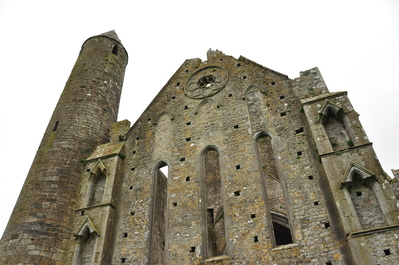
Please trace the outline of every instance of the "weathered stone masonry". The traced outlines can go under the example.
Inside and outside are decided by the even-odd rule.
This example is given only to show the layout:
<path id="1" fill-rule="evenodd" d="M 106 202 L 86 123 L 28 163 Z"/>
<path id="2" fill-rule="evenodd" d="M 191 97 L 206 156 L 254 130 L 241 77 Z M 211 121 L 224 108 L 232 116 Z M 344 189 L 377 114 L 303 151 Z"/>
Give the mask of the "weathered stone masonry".
<path id="1" fill-rule="evenodd" d="M 399 214 L 398 209 L 399 185 L 384 173 L 346 92 L 329 92 L 318 69 L 314 68 L 303 72 L 296 80 L 262 66 L 242 56 L 237 59 L 217 51 L 208 51 L 207 60 L 193 59 L 185 61 L 134 124 L 124 121 L 115 123 L 127 55 L 115 32 L 107 32 L 86 41 L 54 113 L 14 211 L 1 242 L 1 264 L 291 264 L 396 264 L 398 258 Z"/>

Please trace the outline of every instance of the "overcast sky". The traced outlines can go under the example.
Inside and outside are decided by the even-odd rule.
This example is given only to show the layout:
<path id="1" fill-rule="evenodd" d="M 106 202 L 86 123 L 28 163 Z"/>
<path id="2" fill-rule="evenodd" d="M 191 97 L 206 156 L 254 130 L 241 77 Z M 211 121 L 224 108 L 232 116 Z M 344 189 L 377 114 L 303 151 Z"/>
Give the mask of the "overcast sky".
<path id="1" fill-rule="evenodd" d="M 1 90 L 0 119 L 0 198 L 1 202 L 0 235 L 4 230 L 49 120 L 84 41 L 88 38 L 114 29 L 129 53 L 129 57 L 118 120 L 128 119 L 133 123 L 168 80 L 186 59 L 199 58 L 205 60 L 207 49 L 218 49 L 237 58 L 242 55 L 260 64 L 294 78 L 299 76 L 299 72 L 318 66 L 331 93 L 346 90 L 373 145 L 385 171 L 392 177 L 391 169 L 399 168 L 398 152 L 399 148 L 399 79 L 399 0 L 347 0 L 324 1 L 320 0 L 230 1 L 207 0 L 197 1 L 104 1 L 96 0 L 64 1 L 0 0 L 0 86 Z"/>

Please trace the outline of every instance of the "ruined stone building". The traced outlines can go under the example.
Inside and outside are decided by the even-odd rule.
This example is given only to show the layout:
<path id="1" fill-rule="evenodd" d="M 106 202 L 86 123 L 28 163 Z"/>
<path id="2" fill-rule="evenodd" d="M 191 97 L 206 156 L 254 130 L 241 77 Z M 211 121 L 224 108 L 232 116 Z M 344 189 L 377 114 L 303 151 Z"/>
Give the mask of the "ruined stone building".
<path id="1" fill-rule="evenodd" d="M 186 60 L 133 125 L 127 120 L 117 122 L 118 107 L 128 55 L 115 31 L 88 38 L 84 43 L 48 126 L 0 244 L 0 264 L 173 264 L 320 264 L 324 265 L 353 264 L 398 264 L 399 213 L 398 208 L 399 184 L 384 173 L 346 92 L 329 92 L 318 69 L 314 68 L 303 72 L 295 80 L 241 56 L 237 59 L 209 49 L 206 62 L 196 59 Z"/>

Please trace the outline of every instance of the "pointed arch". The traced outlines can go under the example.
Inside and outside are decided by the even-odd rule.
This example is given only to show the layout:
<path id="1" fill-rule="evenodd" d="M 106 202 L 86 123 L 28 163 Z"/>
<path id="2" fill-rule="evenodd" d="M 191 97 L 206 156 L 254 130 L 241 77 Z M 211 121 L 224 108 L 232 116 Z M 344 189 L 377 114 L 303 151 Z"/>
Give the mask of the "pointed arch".
<path id="1" fill-rule="evenodd" d="M 169 116 L 171 121 L 175 120 L 174 119 L 173 113 L 172 115 L 171 113 L 167 111 L 164 111 L 162 112 L 156 117 L 154 121 L 154 125 L 158 125 L 159 124 L 159 120 L 165 115 Z"/>
<path id="2" fill-rule="evenodd" d="M 363 183 L 370 179 L 377 181 L 374 174 L 370 171 L 358 164 L 351 162 L 348 166 L 342 181 L 341 183 L 341 187 L 348 186 L 352 185 L 353 183 L 355 174 L 356 174 L 361 177 Z"/>
<path id="3" fill-rule="evenodd" d="M 220 148 L 214 145 L 209 145 L 204 148 L 200 154 L 201 182 L 201 195 L 203 223 L 203 242 L 202 242 L 204 257 L 205 259 L 217 256 L 226 255 L 227 253 L 226 227 L 224 203 L 222 195 L 223 191 Z"/>
<path id="4" fill-rule="evenodd" d="M 346 117 L 342 107 L 333 102 L 326 100 L 323 105 L 319 112 L 319 116 L 316 122 L 323 125 L 325 129 L 332 148 L 334 150 L 339 150 L 346 149 L 354 145 L 351 135 L 351 131 L 347 129 L 351 127 L 347 123 Z"/>
<path id="5" fill-rule="evenodd" d="M 106 168 L 101 159 L 98 159 L 93 166 L 91 171 L 90 172 L 90 176 L 89 178 L 90 182 L 87 195 L 87 206 L 91 206 L 101 204 L 103 203 L 104 196 L 106 187 L 107 177 L 109 175 L 109 171 Z"/>
<path id="6" fill-rule="evenodd" d="M 75 251 L 72 265 L 86 265 L 93 264 L 94 254 L 98 237 L 100 236 L 90 217 L 89 217 L 84 220 L 75 233 L 76 241 Z"/>
<path id="7" fill-rule="evenodd" d="M 326 100 L 323 105 L 319 112 L 319 116 L 317 120 L 318 124 L 319 123 L 325 124 L 330 113 L 331 114 L 336 118 L 334 119 L 341 119 L 344 113 L 343 108 L 334 103 L 330 101 Z"/>
<path id="8" fill-rule="evenodd" d="M 201 101 L 199 105 L 198 105 L 196 109 L 196 113 L 198 113 L 201 108 L 205 105 L 207 104 L 211 104 L 211 105 L 216 107 L 216 103 L 213 99 L 207 98 L 205 98 L 205 99 Z"/>
<path id="9" fill-rule="evenodd" d="M 348 166 L 342 181 L 341 186 L 345 193 L 349 203 L 351 203 L 350 208 L 353 212 L 352 214 L 355 218 L 356 230 L 362 230 L 376 228 L 387 224 L 383 210 L 378 198 L 382 198 L 381 189 L 377 188 L 378 182 L 376 177 L 371 171 L 360 165 L 352 162 Z"/>
<path id="10" fill-rule="evenodd" d="M 100 236 L 97 229 L 94 224 L 91 218 L 89 217 L 87 217 L 81 224 L 77 230 L 75 232 L 75 236 L 83 236 L 86 230 L 87 228 L 89 232 L 90 233 L 94 233 L 98 236 Z"/>

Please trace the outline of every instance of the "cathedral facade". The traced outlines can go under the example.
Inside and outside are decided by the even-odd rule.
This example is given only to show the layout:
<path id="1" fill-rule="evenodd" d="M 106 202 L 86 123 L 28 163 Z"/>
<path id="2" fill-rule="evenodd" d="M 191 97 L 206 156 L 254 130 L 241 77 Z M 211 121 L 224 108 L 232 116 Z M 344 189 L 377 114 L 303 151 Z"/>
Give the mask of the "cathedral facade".
<path id="1" fill-rule="evenodd" d="M 237 59 L 209 49 L 206 62 L 196 59 L 186 60 L 133 125 L 127 120 L 116 122 L 128 54 L 113 30 L 85 41 L 48 126 L 0 244 L 0 260 L 1 264 L 199 264 L 323 264 L 327 265 L 350 264 L 398 264 L 399 211 L 398 207 L 399 187 L 397 179 L 391 180 L 381 167 L 372 146 L 345 92 L 329 92 L 317 67 L 301 72 L 298 78 L 290 79 L 285 75 L 260 65 L 242 56 Z"/>

